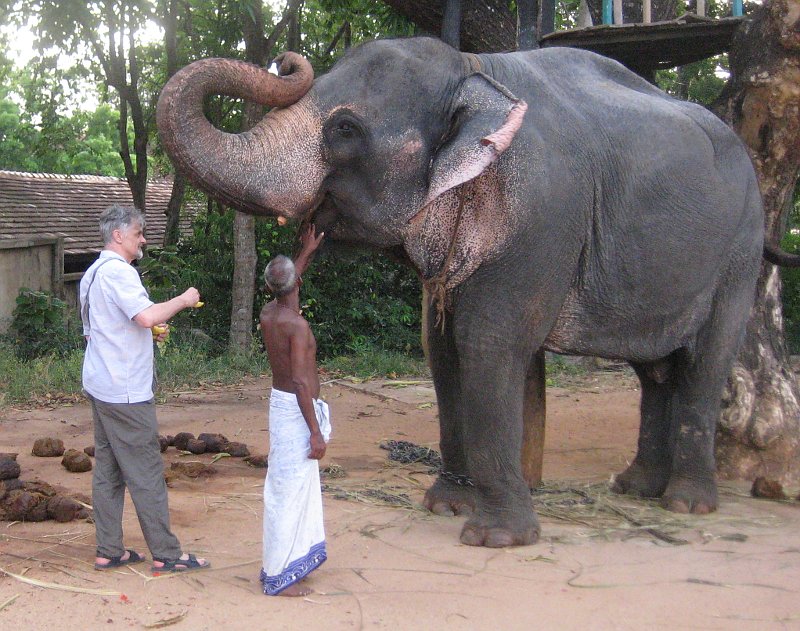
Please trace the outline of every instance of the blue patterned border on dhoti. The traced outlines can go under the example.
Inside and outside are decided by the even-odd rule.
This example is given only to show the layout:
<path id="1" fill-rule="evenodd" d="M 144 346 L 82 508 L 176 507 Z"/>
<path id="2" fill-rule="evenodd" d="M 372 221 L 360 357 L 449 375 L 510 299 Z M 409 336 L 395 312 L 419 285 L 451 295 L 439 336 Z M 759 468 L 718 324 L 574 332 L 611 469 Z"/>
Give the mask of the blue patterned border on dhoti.
<path id="1" fill-rule="evenodd" d="M 267 576 L 263 568 L 260 573 L 260 580 L 263 586 L 263 593 L 269 595 L 276 595 L 291 585 L 300 581 L 324 562 L 327 558 L 325 542 L 324 541 L 313 546 L 305 556 L 297 559 L 289 564 L 285 570 L 279 574 L 274 576 Z"/>

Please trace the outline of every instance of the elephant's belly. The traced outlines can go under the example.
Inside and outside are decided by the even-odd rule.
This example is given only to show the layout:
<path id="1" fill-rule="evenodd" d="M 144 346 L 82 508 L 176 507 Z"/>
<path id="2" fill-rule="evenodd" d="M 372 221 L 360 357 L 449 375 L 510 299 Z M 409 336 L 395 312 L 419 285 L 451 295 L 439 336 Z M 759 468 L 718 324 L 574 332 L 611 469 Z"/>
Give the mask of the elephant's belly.
<path id="1" fill-rule="evenodd" d="M 681 311 L 660 309 L 655 305 L 633 305 L 627 309 L 590 309 L 580 303 L 566 304 L 544 341 L 543 346 L 550 351 L 563 354 L 586 355 L 635 361 L 653 361 L 667 356 L 675 350 L 691 343 L 708 312 L 708 308 L 700 308 L 696 305 L 688 306 Z"/>

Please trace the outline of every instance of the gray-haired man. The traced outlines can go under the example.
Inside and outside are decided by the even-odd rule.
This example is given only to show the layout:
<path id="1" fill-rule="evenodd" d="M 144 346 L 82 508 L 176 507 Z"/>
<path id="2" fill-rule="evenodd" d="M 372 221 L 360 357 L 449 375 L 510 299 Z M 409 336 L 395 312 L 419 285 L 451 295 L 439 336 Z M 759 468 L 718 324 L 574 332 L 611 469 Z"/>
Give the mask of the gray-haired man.
<path id="1" fill-rule="evenodd" d="M 167 330 L 166 322 L 177 313 L 199 302 L 199 292 L 193 287 L 169 301 L 156 304 L 151 301 L 132 262 L 143 255 L 145 220 L 140 210 L 113 205 L 100 214 L 100 229 L 105 245 L 98 259 L 85 273 L 80 284 L 81 315 L 87 344 L 82 372 L 83 386 L 92 405 L 95 437 L 95 463 L 92 492 L 96 537 L 95 569 L 103 570 L 142 561 L 145 557 L 123 546 L 122 520 L 125 488 L 130 492 L 144 537 L 153 558 L 152 572 L 181 571 L 209 567 L 208 561 L 182 552 L 179 542 L 170 529 L 168 501 L 159 444 L 153 392 L 153 326 L 160 326 Z M 165 339 L 165 332 L 155 339 Z"/>
<path id="2" fill-rule="evenodd" d="M 324 235 L 315 236 L 315 226 L 309 225 L 301 236 L 302 248 L 294 262 L 284 256 L 275 257 L 265 269 L 265 282 L 275 298 L 262 309 L 260 317 L 261 330 L 272 371 L 272 385 L 269 410 L 269 465 L 264 487 L 263 560 L 260 578 L 264 594 L 301 597 L 312 591 L 301 582 L 327 559 L 318 460 L 324 456 L 330 432 L 330 418 L 327 404 L 319 399 L 320 385 L 316 362 L 316 342 L 309 325 L 300 313 L 299 290 L 302 276 Z"/>

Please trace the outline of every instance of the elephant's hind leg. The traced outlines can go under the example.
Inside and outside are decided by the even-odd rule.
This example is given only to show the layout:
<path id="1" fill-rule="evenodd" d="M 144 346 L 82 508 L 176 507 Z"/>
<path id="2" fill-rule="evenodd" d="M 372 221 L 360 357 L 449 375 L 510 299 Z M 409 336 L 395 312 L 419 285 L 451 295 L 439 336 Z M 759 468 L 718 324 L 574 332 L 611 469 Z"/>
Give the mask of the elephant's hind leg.
<path id="1" fill-rule="evenodd" d="M 625 471 L 615 476 L 611 491 L 621 494 L 628 494 L 650 498 L 661 497 L 667 486 L 670 477 L 672 458 L 672 448 L 670 442 L 670 407 L 674 389 L 671 382 L 671 371 L 660 374 L 651 369 L 652 365 L 630 362 L 641 382 L 640 425 L 637 452 L 634 460 Z M 659 366 L 671 365 L 668 359 Z"/>
<path id="2" fill-rule="evenodd" d="M 753 297 L 754 279 L 749 279 L 738 266 L 732 266 L 732 274 L 721 284 L 708 320 L 698 332 L 693 350 L 684 354 L 682 365 L 676 369 L 675 382 L 676 386 L 671 408 L 671 430 L 674 443 L 670 480 L 661 498 L 661 506 L 675 512 L 704 514 L 716 510 L 718 503 L 714 449 L 716 427 L 719 420 L 723 386 L 730 373 L 749 315 Z"/>

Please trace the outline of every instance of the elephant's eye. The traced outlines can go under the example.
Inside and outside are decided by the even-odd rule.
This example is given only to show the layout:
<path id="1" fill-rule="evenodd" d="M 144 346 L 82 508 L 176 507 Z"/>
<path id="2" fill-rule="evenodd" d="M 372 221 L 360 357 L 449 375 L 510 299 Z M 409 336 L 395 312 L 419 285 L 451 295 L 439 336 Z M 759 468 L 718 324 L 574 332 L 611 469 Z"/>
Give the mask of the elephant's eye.
<path id="1" fill-rule="evenodd" d="M 354 125 L 348 120 L 340 120 L 336 126 L 336 131 L 339 136 L 346 138 L 350 138 L 353 136 L 355 129 Z"/>

